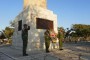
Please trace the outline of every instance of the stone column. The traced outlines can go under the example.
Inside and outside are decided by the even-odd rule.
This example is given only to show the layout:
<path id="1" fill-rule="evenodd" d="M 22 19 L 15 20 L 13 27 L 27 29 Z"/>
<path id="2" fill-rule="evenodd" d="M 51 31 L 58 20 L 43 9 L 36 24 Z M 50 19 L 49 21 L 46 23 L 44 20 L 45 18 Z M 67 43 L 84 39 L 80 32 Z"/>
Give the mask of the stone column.
<path id="1" fill-rule="evenodd" d="M 47 0 L 24 0 L 24 8 L 23 6 L 24 9 L 28 7 L 29 6 L 33 6 L 31 5 L 41 7 L 46 9 L 47 8 L 46 4 L 47 6 L 46 1 Z"/>

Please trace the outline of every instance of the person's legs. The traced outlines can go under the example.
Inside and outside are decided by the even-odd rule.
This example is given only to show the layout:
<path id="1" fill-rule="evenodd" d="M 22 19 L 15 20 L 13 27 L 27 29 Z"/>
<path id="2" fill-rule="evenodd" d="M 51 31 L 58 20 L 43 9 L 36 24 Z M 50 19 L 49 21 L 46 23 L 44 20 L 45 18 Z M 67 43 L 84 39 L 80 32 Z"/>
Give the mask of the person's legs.
<path id="1" fill-rule="evenodd" d="M 47 47 L 48 52 L 49 52 L 50 40 L 49 42 L 48 40 Z"/>
<path id="2" fill-rule="evenodd" d="M 62 47 L 63 43 L 62 40 L 59 40 L 59 49 L 62 50 L 63 50 Z"/>
<path id="3" fill-rule="evenodd" d="M 45 42 L 46 50 L 47 53 L 48 51 L 48 44 L 49 43 Z"/>
<path id="4" fill-rule="evenodd" d="M 23 56 L 29 55 L 27 53 L 26 55 L 27 44 L 27 40 L 25 41 L 23 41 Z"/>
<path id="5" fill-rule="evenodd" d="M 50 41 L 47 40 L 45 43 L 46 48 L 46 52 L 49 52 Z"/>

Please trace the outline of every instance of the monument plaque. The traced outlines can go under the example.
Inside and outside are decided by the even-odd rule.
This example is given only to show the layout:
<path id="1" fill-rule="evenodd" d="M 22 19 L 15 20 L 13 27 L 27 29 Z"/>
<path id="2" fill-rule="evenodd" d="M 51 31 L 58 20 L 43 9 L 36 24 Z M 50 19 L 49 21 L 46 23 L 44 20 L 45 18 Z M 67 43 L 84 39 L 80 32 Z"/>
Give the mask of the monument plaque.
<path id="1" fill-rule="evenodd" d="M 39 18 L 37 18 L 36 21 L 36 28 L 39 29 L 53 29 L 53 21 L 48 20 Z"/>

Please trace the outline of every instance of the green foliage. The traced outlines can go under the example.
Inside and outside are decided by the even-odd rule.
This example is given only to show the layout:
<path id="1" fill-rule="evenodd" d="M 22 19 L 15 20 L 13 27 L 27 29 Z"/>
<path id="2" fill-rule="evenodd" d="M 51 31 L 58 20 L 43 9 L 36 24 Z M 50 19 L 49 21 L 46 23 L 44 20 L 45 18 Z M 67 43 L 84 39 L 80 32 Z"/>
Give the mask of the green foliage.
<path id="1" fill-rule="evenodd" d="M 5 35 L 8 39 L 13 35 L 14 29 L 9 27 L 6 27 L 4 31 L 2 31 L 6 34 Z"/>
<path id="2" fill-rule="evenodd" d="M 10 21 L 10 26 L 14 27 L 15 19 L 14 21 Z"/>
<path id="3" fill-rule="evenodd" d="M 58 32 L 61 28 L 65 33 L 65 31 L 63 27 L 58 27 Z"/>
<path id="4" fill-rule="evenodd" d="M 90 25 L 79 24 L 75 24 L 71 27 L 76 31 L 75 35 L 79 37 L 86 37 L 90 36 Z"/>
<path id="5" fill-rule="evenodd" d="M 0 33 L 0 39 L 5 39 L 6 38 L 3 32 L 1 31 L 0 30 L 1 35 Z"/>

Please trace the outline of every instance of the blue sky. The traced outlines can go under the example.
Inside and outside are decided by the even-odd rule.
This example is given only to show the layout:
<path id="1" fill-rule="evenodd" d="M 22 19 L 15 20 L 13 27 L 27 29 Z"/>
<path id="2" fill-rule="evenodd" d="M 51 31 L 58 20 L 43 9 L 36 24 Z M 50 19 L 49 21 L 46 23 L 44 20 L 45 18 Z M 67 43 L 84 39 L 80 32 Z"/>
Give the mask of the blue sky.
<path id="1" fill-rule="evenodd" d="M 71 27 L 72 24 L 90 24 L 90 0 L 47 0 L 47 6 L 49 10 L 52 10 L 56 15 L 57 13 L 58 21 L 58 25 L 59 27 L 63 27 L 66 28 Z M 12 20 L 22 11 L 23 7 L 23 0 L 0 0 L 0 30 L 4 29 L 6 26 L 9 26 L 9 22 Z"/>

